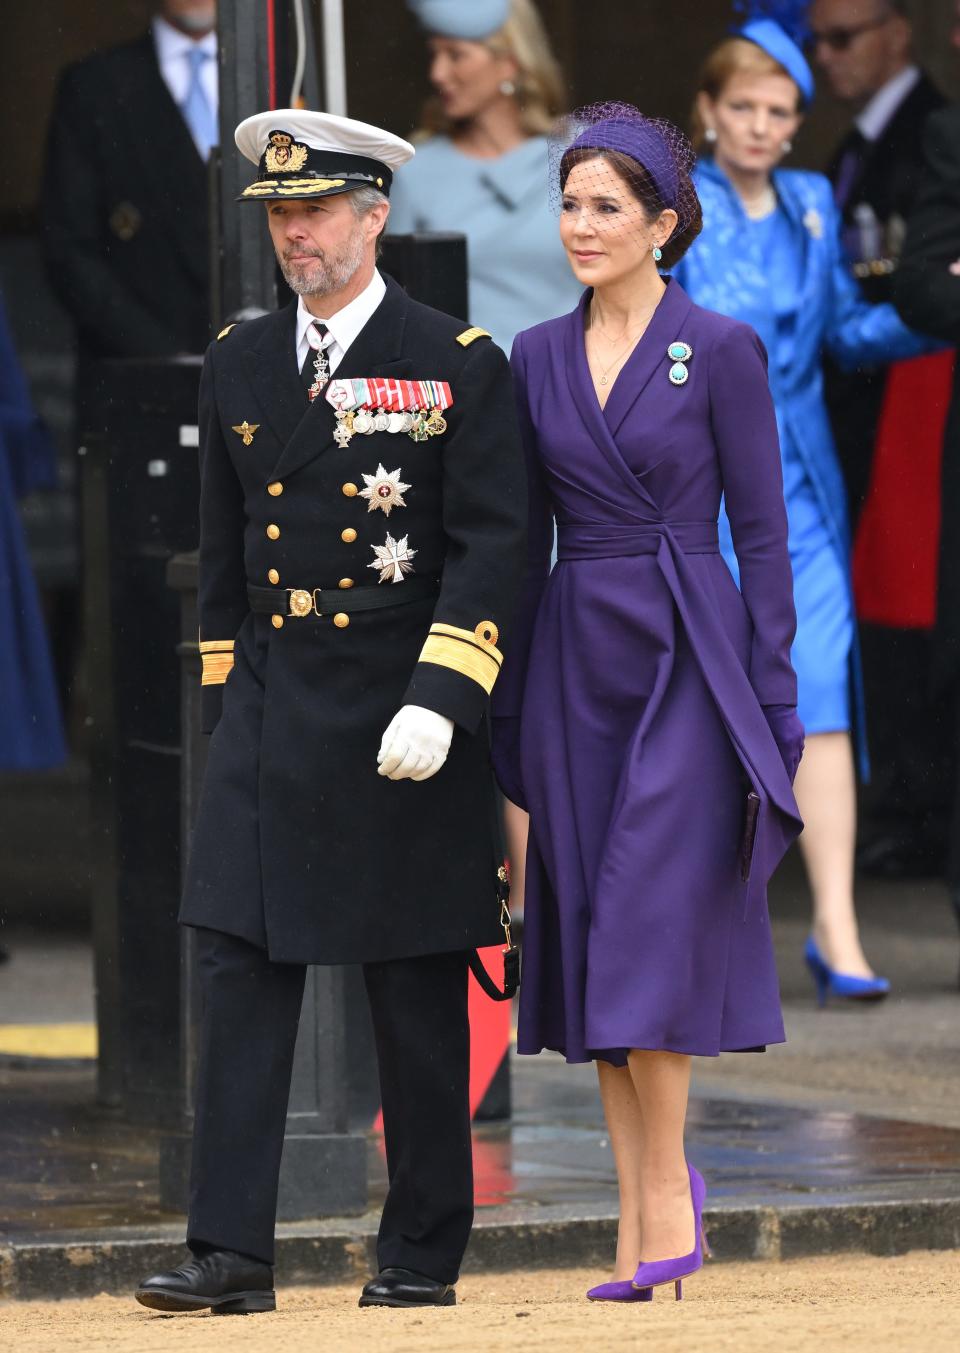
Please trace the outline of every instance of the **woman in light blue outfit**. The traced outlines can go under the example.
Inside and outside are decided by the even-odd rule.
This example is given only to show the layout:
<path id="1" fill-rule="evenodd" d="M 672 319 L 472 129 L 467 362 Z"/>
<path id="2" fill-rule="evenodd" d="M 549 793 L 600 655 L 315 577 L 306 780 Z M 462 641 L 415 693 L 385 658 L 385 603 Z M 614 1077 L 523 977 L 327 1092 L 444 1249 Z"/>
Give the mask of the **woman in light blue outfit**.
<path id="1" fill-rule="evenodd" d="M 805 954 L 822 1001 L 829 993 L 869 1000 L 886 996 L 890 984 L 874 975 L 860 945 L 853 895 L 856 795 L 851 728 L 856 730 L 863 765 L 863 725 L 843 482 L 823 396 L 821 362 L 825 348 L 846 366 L 903 359 L 931 349 L 931 344 L 905 327 L 891 305 L 871 306 L 863 300 L 842 253 L 839 222 L 829 182 L 819 174 L 776 167 L 787 152 L 813 91 L 813 78 L 799 48 L 777 23 L 759 18 L 720 45 L 706 62 L 697 99 L 700 138 L 713 154 L 701 159 L 694 176 L 703 209 L 704 230 L 675 273 L 686 291 L 700 305 L 750 323 L 765 343 L 780 435 L 798 627 L 792 658 L 800 686 L 798 711 L 807 731 L 806 749 L 794 790 L 806 827 L 800 840 L 813 896 L 813 929 Z M 736 564 L 727 521 L 721 520 L 721 545 L 735 574 Z"/>
<path id="2" fill-rule="evenodd" d="M 407 0 L 427 34 L 433 95 L 422 118 L 428 137 L 417 142 L 417 155 L 393 182 L 388 230 L 396 234 L 414 231 L 454 231 L 467 235 L 469 322 L 487 331 L 508 354 L 517 332 L 575 309 L 582 291 L 569 268 L 550 206 L 547 134 L 563 109 L 563 81 L 534 0 Z M 522 907 L 528 818 L 520 808 L 505 800 L 505 820 L 514 906 Z"/>
<path id="3" fill-rule="evenodd" d="M 417 155 L 393 186 L 388 228 L 393 234 L 418 230 L 463 232 L 468 238 L 469 321 L 488 332 L 509 353 L 516 332 L 573 309 L 581 292 L 570 272 L 549 206 L 547 134 L 561 109 L 562 79 L 538 14 L 530 0 L 408 0 L 427 33 L 430 52 L 430 77 L 436 94 L 425 111 L 424 124 L 432 134 L 417 144 Z"/>

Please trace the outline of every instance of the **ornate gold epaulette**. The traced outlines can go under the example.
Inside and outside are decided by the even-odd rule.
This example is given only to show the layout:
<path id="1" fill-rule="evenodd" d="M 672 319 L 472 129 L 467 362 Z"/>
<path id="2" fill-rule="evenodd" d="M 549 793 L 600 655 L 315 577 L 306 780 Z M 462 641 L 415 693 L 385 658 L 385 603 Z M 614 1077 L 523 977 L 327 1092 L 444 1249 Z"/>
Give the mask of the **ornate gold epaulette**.
<path id="1" fill-rule="evenodd" d="M 467 347 L 479 338 L 491 338 L 490 333 L 478 327 L 471 327 L 456 337 L 457 343 L 464 347 Z"/>
<path id="2" fill-rule="evenodd" d="M 217 336 L 217 341 L 223 340 L 236 325 L 236 323 L 231 323 L 222 329 Z"/>

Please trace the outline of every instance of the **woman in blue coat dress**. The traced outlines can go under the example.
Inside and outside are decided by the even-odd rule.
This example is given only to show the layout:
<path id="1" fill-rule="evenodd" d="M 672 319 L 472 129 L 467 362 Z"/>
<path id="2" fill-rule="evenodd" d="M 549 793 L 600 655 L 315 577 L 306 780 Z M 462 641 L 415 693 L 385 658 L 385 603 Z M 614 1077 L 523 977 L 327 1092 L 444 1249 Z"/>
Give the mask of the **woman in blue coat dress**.
<path id="1" fill-rule="evenodd" d="M 827 179 L 819 174 L 776 167 L 787 153 L 813 91 L 813 78 L 800 50 L 776 22 L 760 18 L 718 46 L 705 65 L 696 101 L 700 138 L 710 153 L 700 160 L 694 176 L 703 209 L 704 231 L 675 273 L 689 294 L 700 304 L 751 324 L 765 344 L 780 437 L 798 626 L 792 657 L 800 688 L 798 711 L 806 731 L 806 752 L 796 782 L 796 796 L 805 825 L 801 845 L 813 897 L 813 927 L 805 954 L 822 1001 L 828 993 L 872 1000 L 886 995 L 890 984 L 874 975 L 860 944 L 853 895 L 856 795 L 851 728 L 856 728 L 862 756 L 863 728 L 843 482 L 823 396 L 821 360 L 825 348 L 847 365 L 903 359 L 930 349 L 930 343 L 907 329 L 890 305 L 869 306 L 862 298 L 841 251 L 838 216 Z M 736 563 L 728 526 L 721 521 L 721 545 L 736 575 Z"/>

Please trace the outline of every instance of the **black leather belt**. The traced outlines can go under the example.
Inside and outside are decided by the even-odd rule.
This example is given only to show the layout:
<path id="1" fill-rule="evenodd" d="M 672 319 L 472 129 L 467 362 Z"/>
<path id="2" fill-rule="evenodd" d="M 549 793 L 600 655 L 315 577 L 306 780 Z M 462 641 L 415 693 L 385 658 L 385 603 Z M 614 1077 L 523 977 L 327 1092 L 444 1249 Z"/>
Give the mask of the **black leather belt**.
<path id="1" fill-rule="evenodd" d="M 340 613 L 347 614 L 408 604 L 439 593 L 439 584 L 435 579 L 421 578 L 407 578 L 400 584 L 379 584 L 350 589 L 333 589 L 270 588 L 247 584 L 247 593 L 251 610 L 257 613 L 299 618 L 319 618 Z"/>

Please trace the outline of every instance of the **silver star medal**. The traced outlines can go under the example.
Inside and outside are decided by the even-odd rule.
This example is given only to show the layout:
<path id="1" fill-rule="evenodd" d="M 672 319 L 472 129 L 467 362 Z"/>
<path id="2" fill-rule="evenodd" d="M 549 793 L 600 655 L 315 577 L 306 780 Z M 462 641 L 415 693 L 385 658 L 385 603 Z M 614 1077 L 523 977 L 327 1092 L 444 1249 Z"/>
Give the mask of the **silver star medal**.
<path id="1" fill-rule="evenodd" d="M 381 463 L 374 475 L 362 474 L 367 488 L 361 491 L 360 496 L 368 500 L 368 512 L 372 512 L 380 508 L 388 518 L 394 507 L 406 507 L 402 494 L 412 486 L 400 481 L 401 467 L 388 474 Z"/>
<path id="2" fill-rule="evenodd" d="M 413 568 L 409 561 L 416 555 L 417 551 L 408 548 L 408 539 L 406 535 L 397 542 L 388 532 L 384 546 L 371 546 L 377 558 L 367 566 L 380 571 L 379 582 L 402 583 L 405 574 L 412 572 Z"/>

